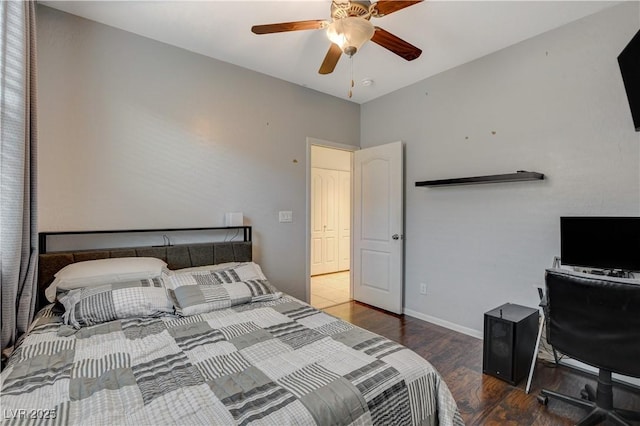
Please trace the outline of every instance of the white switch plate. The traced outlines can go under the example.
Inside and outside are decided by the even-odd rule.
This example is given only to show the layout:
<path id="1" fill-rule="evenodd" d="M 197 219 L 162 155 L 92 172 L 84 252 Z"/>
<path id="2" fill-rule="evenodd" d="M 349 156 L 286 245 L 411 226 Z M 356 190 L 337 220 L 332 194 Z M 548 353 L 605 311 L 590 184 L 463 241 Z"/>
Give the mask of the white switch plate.
<path id="1" fill-rule="evenodd" d="M 241 212 L 227 212 L 229 213 L 225 213 L 225 226 L 243 226 L 243 213 Z"/>
<path id="2" fill-rule="evenodd" d="M 282 223 L 288 223 L 292 222 L 292 211 L 279 211 L 279 222 Z"/>

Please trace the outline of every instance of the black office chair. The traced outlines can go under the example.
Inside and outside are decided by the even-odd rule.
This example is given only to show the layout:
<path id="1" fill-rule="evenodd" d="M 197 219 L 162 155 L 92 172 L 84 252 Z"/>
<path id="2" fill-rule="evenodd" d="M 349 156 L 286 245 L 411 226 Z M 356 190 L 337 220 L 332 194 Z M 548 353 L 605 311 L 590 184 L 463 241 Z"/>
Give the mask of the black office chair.
<path id="1" fill-rule="evenodd" d="M 545 278 L 546 292 L 547 340 L 553 348 L 570 357 L 599 369 L 596 391 L 588 384 L 581 392 L 581 398 L 574 397 L 543 389 L 538 398 L 539 402 L 546 405 L 549 398 L 558 399 L 567 403 L 590 410 L 589 414 L 578 423 L 578 425 L 593 425 L 608 419 L 619 425 L 629 425 L 628 420 L 640 420 L 640 412 L 613 408 L 612 372 L 633 377 L 640 377 L 640 281 L 634 280 L 587 274 L 558 269 L 547 269 Z"/>

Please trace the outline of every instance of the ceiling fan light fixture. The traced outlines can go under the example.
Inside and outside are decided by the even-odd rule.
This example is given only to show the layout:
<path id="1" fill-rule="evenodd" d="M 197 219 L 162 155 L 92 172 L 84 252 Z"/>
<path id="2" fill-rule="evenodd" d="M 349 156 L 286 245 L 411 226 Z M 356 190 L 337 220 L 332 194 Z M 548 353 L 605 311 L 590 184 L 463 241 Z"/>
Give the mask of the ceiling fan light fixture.
<path id="1" fill-rule="evenodd" d="M 370 40 L 373 36 L 375 31 L 374 25 L 366 19 L 359 17 L 348 17 L 335 20 L 327 27 L 327 35 L 331 42 L 339 46 L 342 51 L 348 56 L 352 56 L 361 48 L 363 44 Z"/>

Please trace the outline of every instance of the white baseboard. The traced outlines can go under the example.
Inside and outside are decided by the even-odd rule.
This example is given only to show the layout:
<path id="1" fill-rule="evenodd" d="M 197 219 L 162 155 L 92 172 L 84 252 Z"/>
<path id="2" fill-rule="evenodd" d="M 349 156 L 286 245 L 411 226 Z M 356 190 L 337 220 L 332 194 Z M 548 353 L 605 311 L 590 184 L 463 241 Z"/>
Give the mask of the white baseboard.
<path id="1" fill-rule="evenodd" d="M 563 358 L 560 362 L 561 365 L 566 365 L 571 367 L 591 374 L 597 376 L 598 374 L 598 369 L 589 365 L 583 363 L 579 361 L 569 358 Z M 638 389 L 640 389 L 640 378 L 636 378 L 617 374 L 613 372 L 612 378 L 614 382 L 618 382 L 626 384 Z"/>
<path id="2" fill-rule="evenodd" d="M 483 332 L 466 327 L 435 317 L 405 308 L 403 309 L 404 314 L 436 325 L 483 340 Z M 560 363 L 571 367 L 597 375 L 598 369 L 569 358 L 564 358 Z M 614 380 L 631 386 L 636 388 L 640 388 L 640 378 L 636 378 L 614 374 L 613 375 Z"/>
<path id="3" fill-rule="evenodd" d="M 482 340 L 483 339 L 483 335 L 482 331 L 476 330 L 453 323 L 439 318 L 424 314 L 410 309 L 404 308 L 403 312 L 406 315 L 419 319 L 459 332 Z"/>

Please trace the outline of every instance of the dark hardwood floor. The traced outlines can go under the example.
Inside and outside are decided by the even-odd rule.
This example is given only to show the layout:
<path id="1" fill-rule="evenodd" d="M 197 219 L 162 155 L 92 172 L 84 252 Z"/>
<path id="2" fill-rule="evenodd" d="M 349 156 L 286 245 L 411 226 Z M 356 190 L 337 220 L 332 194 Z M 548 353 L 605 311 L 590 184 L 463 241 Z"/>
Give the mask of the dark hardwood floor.
<path id="1" fill-rule="evenodd" d="M 357 302 L 350 302 L 323 309 L 323 311 L 407 346 L 428 360 L 440 373 L 448 385 L 458 405 L 466 425 L 551 425 L 556 426 L 573 425 L 585 415 L 586 411 L 552 399 L 547 406 L 539 405 L 536 397 L 541 389 L 545 388 L 577 396 L 584 384 L 589 383 L 595 386 L 595 377 L 561 366 L 540 362 L 536 366 L 530 393 L 525 394 L 526 379 L 516 387 L 493 377 L 482 374 L 482 341 L 478 339 L 408 316 L 396 316 Z M 623 386 L 614 386 L 614 407 L 640 411 L 640 391 Z"/>

